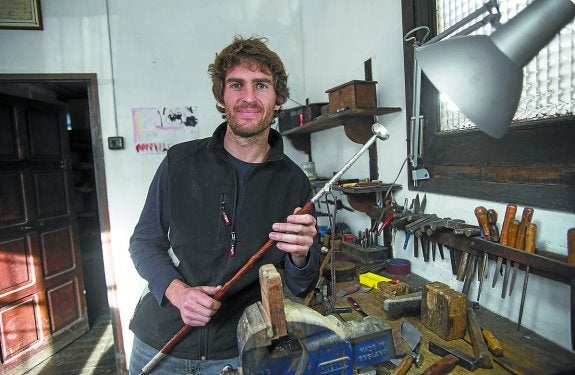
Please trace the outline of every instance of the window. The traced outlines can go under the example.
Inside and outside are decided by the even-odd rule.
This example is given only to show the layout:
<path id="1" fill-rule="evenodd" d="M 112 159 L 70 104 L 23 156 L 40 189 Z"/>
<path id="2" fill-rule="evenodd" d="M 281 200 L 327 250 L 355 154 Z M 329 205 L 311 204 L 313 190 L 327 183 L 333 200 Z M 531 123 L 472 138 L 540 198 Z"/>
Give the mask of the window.
<path id="1" fill-rule="evenodd" d="M 565 211 L 575 212 L 575 118 L 572 113 L 574 95 L 572 91 L 567 94 L 571 102 L 559 116 L 546 109 L 544 114 L 529 116 L 518 125 L 511 126 L 509 132 L 500 139 L 494 139 L 471 127 L 465 125 L 455 131 L 441 131 L 441 116 L 442 108 L 439 94 L 423 74 L 421 93 L 421 113 L 424 117 L 422 157 L 418 167 L 428 169 L 430 179 L 418 181 L 416 187 L 410 180 L 410 189 L 473 198 Z M 436 8 L 440 0 L 432 1 L 402 0 L 404 34 L 419 26 L 428 26 L 433 35 L 437 34 L 437 19 Z M 411 113 L 412 95 L 413 45 L 405 42 L 404 51 L 406 79 L 407 113 Z M 567 85 L 562 83 L 568 90 L 573 90 L 573 58 L 569 62 Z M 566 38 L 562 33 L 561 38 L 569 40 L 561 42 L 573 53 L 574 38 L 571 30 Z M 552 89 L 542 86 L 541 96 L 548 98 L 552 96 Z M 462 7 L 461 14 L 454 22 L 469 12 Z M 459 0 L 463 4 L 468 4 L 468 0 Z M 523 9 L 525 4 L 517 8 Z M 442 26 L 440 31 L 447 27 Z"/>
<path id="2" fill-rule="evenodd" d="M 512 125 L 519 126 L 531 120 L 551 118 L 573 114 L 575 106 L 575 21 L 559 32 L 559 34 L 524 68 L 523 91 L 515 117 Z M 484 5 L 485 0 L 437 0 L 437 33 L 442 32 Z M 439 118 L 441 131 L 454 131 L 476 128 L 469 120 L 452 105 L 447 97 L 440 95 L 440 113 Z M 500 23 L 505 23 L 526 7 L 530 1 L 524 0 L 499 0 Z M 469 34 L 490 35 L 496 28 L 489 23 Z"/>

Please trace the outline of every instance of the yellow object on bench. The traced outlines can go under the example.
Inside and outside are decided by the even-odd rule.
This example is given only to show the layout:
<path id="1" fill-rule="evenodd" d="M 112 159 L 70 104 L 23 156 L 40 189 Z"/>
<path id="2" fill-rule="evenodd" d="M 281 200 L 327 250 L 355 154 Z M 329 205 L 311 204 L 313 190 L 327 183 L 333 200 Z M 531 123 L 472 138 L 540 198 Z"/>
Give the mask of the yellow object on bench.
<path id="1" fill-rule="evenodd" d="M 372 288 L 379 289 L 377 284 L 382 281 L 389 282 L 393 282 L 394 280 L 371 272 L 367 272 L 359 275 L 359 280 L 360 284 L 367 286 Z"/>

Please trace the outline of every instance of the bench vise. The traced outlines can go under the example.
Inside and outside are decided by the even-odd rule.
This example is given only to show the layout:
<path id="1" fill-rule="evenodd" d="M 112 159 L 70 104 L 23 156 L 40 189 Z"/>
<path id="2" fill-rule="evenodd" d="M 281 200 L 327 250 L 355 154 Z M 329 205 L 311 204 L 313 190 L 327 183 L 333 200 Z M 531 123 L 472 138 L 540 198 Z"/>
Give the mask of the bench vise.
<path id="1" fill-rule="evenodd" d="M 342 322 L 332 315 L 324 316 L 309 307 L 286 299 L 284 303 L 285 319 L 287 334 L 274 339 L 274 327 L 260 301 L 246 308 L 238 324 L 238 343 L 241 365 L 241 373 L 246 374 L 351 374 L 356 370 L 373 367 L 396 356 L 390 326 L 380 319 L 369 315 L 359 320 Z"/>

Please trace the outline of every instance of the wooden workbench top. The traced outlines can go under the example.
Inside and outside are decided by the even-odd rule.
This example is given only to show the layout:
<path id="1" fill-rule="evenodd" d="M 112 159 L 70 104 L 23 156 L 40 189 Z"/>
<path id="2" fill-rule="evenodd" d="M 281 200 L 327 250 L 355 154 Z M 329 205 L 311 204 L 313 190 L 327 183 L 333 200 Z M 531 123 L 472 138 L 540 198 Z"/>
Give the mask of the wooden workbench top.
<path id="1" fill-rule="evenodd" d="M 495 366 L 491 369 L 479 368 L 472 372 L 476 374 L 570 374 L 575 373 L 575 353 L 569 351 L 523 327 L 518 332 L 516 323 L 480 307 L 475 312 L 482 326 L 488 329 L 497 337 L 504 347 L 504 353 L 502 357 L 492 356 Z M 366 313 L 384 319 L 393 329 L 398 327 L 405 318 L 418 329 L 422 336 L 418 351 L 424 356 L 420 367 L 412 366 L 408 374 L 420 374 L 441 357 L 428 351 L 429 340 L 434 341 L 445 346 L 455 348 L 473 357 L 473 350 L 468 338 L 446 341 L 426 328 L 421 322 L 419 317 L 401 318 L 396 320 L 389 320 L 383 308 L 382 296 L 380 290 L 372 289 L 366 293 L 357 292 L 350 294 L 361 306 Z M 404 282 L 409 283 L 411 291 L 416 291 L 426 280 L 411 274 L 400 278 Z M 361 319 L 361 315 L 355 311 L 339 314 L 340 318 L 345 321 Z M 377 368 L 377 374 L 390 374 L 395 366 L 387 362 Z M 337 298 L 335 307 L 349 307 L 346 296 Z M 457 365 L 449 374 L 467 374 L 471 372 Z M 326 308 L 322 305 L 312 306 L 320 311 Z M 338 289 L 346 287 L 345 283 L 338 283 Z"/>

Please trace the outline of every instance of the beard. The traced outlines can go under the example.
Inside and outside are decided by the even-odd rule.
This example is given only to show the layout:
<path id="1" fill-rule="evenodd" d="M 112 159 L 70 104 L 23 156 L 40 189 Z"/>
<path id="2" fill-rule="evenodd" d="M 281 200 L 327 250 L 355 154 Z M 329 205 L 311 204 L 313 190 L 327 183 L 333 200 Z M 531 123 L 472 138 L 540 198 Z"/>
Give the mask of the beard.
<path id="1" fill-rule="evenodd" d="M 235 135 L 244 138 L 252 138 L 264 133 L 268 130 L 272 122 L 274 113 L 274 108 L 273 104 L 270 108 L 265 109 L 258 105 L 253 105 L 249 106 L 240 106 L 231 108 L 227 106 L 225 111 L 228 125 Z M 241 110 L 248 108 L 257 109 L 261 116 L 259 119 L 255 117 L 246 119 L 241 117 Z"/>

